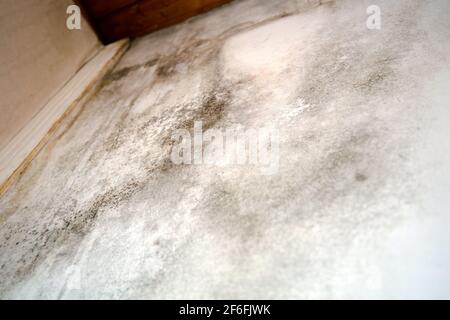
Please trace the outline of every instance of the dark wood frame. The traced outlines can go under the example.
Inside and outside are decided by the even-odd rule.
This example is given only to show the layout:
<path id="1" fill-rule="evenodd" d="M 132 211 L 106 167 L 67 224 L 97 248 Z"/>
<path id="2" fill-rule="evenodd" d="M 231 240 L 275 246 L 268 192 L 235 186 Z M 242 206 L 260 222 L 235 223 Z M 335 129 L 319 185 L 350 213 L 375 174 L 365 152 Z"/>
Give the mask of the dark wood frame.
<path id="1" fill-rule="evenodd" d="M 73 0 L 80 7 L 83 15 L 97 35 L 100 40 L 104 45 L 126 37 L 132 38 L 144 35 L 150 32 L 176 24 L 185 20 L 195 15 L 202 13 L 229 2 L 233 0 Z"/>

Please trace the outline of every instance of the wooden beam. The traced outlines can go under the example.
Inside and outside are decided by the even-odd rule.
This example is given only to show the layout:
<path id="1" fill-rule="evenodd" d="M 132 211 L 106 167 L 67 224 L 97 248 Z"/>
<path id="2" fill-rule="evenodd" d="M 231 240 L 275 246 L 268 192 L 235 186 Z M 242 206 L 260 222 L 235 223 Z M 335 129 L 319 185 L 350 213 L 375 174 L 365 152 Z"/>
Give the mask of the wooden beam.
<path id="1" fill-rule="evenodd" d="M 230 0 L 113 0 L 109 1 L 95 0 L 77 0 L 78 4 L 83 7 L 86 17 L 98 34 L 99 38 L 105 43 L 109 43 L 127 37 L 136 37 L 144 35 L 150 32 L 176 24 L 196 15 L 207 11 L 232 1 Z"/>

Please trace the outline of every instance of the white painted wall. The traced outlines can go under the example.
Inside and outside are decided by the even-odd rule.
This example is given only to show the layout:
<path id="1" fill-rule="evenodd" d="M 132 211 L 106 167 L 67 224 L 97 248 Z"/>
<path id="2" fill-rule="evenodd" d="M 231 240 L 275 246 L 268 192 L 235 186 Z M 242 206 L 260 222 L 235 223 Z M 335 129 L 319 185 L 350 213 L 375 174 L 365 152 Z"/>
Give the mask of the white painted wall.
<path id="1" fill-rule="evenodd" d="M 0 121 L 0 150 L 33 118 L 51 98 L 75 73 L 100 46 L 98 39 L 87 23 L 83 20 L 81 30 L 69 31 L 66 27 L 66 8 L 73 3 L 69 0 L 1 0 L 0 5 Z"/>

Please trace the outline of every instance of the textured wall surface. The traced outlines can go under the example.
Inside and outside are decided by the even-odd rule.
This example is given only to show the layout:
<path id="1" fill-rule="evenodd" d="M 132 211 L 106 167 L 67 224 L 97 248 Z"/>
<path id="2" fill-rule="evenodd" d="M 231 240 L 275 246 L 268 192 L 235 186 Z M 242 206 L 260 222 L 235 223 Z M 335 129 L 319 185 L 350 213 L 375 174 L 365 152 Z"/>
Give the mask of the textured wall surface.
<path id="1" fill-rule="evenodd" d="M 0 297 L 5 298 L 367 298 L 450 298 L 450 197 L 449 89 L 450 77 L 450 2 L 446 0 L 377 0 L 382 10 L 382 29 L 368 30 L 366 9 L 373 1 L 349 0 L 324 2 L 273 0 L 240 0 L 181 25 L 136 40 L 94 98 L 74 112 L 22 176 L 0 199 Z M 175 165 L 169 158 L 174 144 L 170 137 L 176 129 L 192 130 L 195 120 L 202 121 L 205 128 L 224 130 L 238 124 L 250 129 L 271 126 L 279 131 L 279 163 L 277 171 L 265 176 L 256 165 Z M 204 157 L 215 153 L 210 144 L 204 145 Z"/>
<path id="2" fill-rule="evenodd" d="M 2 0 L 0 4 L 0 108 L 0 151 L 50 99 L 79 68 L 88 56 L 92 54 L 99 44 L 97 38 L 88 25 L 82 20 L 82 30 L 69 31 L 66 27 L 66 9 L 72 2 L 68 0 Z"/>

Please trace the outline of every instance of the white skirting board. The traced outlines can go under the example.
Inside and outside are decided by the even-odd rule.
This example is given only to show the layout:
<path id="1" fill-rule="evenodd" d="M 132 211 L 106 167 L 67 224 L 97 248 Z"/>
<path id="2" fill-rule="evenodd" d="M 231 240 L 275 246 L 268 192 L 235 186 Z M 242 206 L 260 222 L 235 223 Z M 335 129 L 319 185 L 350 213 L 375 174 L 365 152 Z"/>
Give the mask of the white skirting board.
<path id="1" fill-rule="evenodd" d="M 102 79 L 116 64 L 127 49 L 129 45 L 129 40 L 125 39 L 109 45 L 103 48 L 72 77 L 64 86 L 41 110 L 0 152 L 0 196 L 17 176 L 21 174 L 26 167 L 45 145 L 53 132 L 57 129 L 63 119 L 77 104 L 86 102 L 96 91 Z"/>

